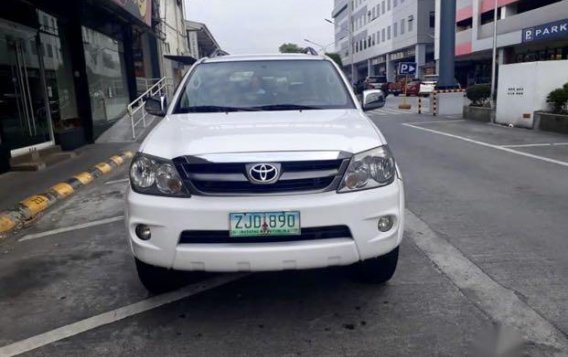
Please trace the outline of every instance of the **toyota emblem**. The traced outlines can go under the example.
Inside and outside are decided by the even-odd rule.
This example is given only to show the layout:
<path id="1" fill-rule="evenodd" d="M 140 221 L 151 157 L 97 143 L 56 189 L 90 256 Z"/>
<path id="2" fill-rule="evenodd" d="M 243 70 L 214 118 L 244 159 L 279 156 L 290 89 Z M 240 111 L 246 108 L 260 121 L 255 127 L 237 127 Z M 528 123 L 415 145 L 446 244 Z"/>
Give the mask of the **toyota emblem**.
<path id="1" fill-rule="evenodd" d="M 260 164 L 253 164 L 247 165 L 247 174 L 249 179 L 252 183 L 259 184 L 273 184 L 280 178 L 281 164 L 258 163 Z"/>

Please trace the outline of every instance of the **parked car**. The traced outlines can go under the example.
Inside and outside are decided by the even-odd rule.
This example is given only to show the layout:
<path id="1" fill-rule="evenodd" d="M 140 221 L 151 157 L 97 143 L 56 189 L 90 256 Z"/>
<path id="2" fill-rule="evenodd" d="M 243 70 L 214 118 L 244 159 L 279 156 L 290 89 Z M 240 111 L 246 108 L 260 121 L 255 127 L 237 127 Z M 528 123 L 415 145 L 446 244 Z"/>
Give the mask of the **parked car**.
<path id="1" fill-rule="evenodd" d="M 387 81 L 386 77 L 382 76 L 370 76 L 366 78 L 365 83 L 365 89 L 378 89 L 382 90 L 386 97 L 389 93 L 389 84 Z"/>
<path id="2" fill-rule="evenodd" d="M 164 117 L 143 142 L 130 167 L 130 184 L 126 197 L 126 222 L 128 241 L 134 256 L 139 277 L 145 287 L 153 293 L 168 290 L 180 285 L 180 271 L 201 272 L 274 271 L 349 266 L 361 277 L 371 282 L 381 283 L 390 279 L 395 271 L 404 228 L 404 185 L 393 155 L 383 135 L 363 111 L 384 105 L 383 91 L 371 90 L 363 92 L 363 108 L 359 103 L 349 83 L 338 66 L 326 57 L 311 55 L 281 55 L 270 56 L 225 56 L 201 59 L 187 72 L 166 110 L 160 98 L 149 98 L 146 103 L 147 113 Z M 249 81 L 234 81 L 244 73 L 252 74 Z"/>
<path id="3" fill-rule="evenodd" d="M 438 75 L 425 75 L 422 80 L 420 86 L 418 95 L 423 96 L 429 96 L 436 88 L 436 87 L 438 80 Z"/>
<path id="4" fill-rule="evenodd" d="M 422 82 L 419 80 L 415 80 L 410 82 L 406 85 L 406 87 L 405 91 L 407 96 L 418 96 L 419 94 L 420 89 L 421 85 Z"/>

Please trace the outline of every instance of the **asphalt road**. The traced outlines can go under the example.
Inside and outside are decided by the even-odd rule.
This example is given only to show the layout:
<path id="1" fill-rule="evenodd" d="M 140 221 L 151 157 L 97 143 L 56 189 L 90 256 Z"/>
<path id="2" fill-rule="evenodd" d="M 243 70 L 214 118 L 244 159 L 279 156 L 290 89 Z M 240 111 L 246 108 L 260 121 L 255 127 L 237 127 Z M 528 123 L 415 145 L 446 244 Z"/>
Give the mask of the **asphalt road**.
<path id="1" fill-rule="evenodd" d="M 514 344 L 518 337 L 522 342 L 520 356 L 568 356 L 568 223 L 568 137 L 397 111 L 398 98 L 389 97 L 385 108 L 368 113 L 388 139 L 403 173 L 407 191 L 408 225 L 395 278 L 383 286 L 366 285 L 352 280 L 344 269 L 238 275 L 208 275 L 177 292 L 151 297 L 137 281 L 121 220 L 127 168 L 122 168 L 77 194 L 41 218 L 35 226 L 0 244 L 0 356 L 58 356 L 63 355 L 102 356 L 423 356 L 475 356 L 478 346 L 490 349 L 497 343 Z"/>

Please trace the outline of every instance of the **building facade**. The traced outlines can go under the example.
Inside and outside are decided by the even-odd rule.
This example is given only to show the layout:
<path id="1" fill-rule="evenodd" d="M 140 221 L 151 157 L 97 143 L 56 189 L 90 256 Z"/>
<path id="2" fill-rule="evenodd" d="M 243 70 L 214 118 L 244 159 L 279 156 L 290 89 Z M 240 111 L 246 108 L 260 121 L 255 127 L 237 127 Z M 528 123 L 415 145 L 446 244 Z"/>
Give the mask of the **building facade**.
<path id="1" fill-rule="evenodd" d="M 568 0 L 498 0 L 497 32 L 498 64 L 504 64 L 537 61 L 568 59 Z M 464 86 L 476 83 L 490 83 L 492 58 L 495 0 L 457 0 L 456 17 L 456 76 L 459 82 Z M 436 6 L 439 10 L 441 0 L 437 0 Z M 438 45 L 438 35 L 435 41 Z"/>
<path id="2" fill-rule="evenodd" d="M 65 1 L 33 0 L 4 0 L 0 6 L 5 10 L 0 12 L 0 149 L 14 157 L 61 143 L 71 137 L 76 145 L 93 141 L 104 131 L 125 114 L 127 105 L 137 95 L 136 76 L 159 77 L 158 54 L 152 16 L 153 4 L 152 0 L 83 0 Z"/>
<path id="3" fill-rule="evenodd" d="M 184 1 L 180 0 L 154 0 L 159 2 L 159 7 L 160 19 L 159 28 L 161 40 L 161 53 L 162 51 L 161 62 L 162 76 L 173 79 L 175 85 L 181 81 L 186 69 L 184 63 L 173 59 L 176 56 L 187 56 L 189 53 L 187 38 L 187 34 L 185 28 L 185 8 Z"/>
<path id="4" fill-rule="evenodd" d="M 332 15 L 334 21 L 335 31 L 336 51 L 341 55 L 345 68 L 345 72 L 350 76 L 351 50 L 355 67 L 353 82 L 363 79 L 368 76 L 385 76 L 389 82 L 397 80 L 397 70 L 399 62 L 416 62 L 418 67 L 416 77 L 421 77 L 426 74 L 433 73 L 435 68 L 434 55 L 435 0 L 335 0 L 335 5 Z"/>
<path id="5" fill-rule="evenodd" d="M 189 54 L 192 58 L 198 59 L 209 56 L 218 51 L 222 49 L 208 28 L 204 23 L 193 21 L 186 21 L 186 26 Z"/>

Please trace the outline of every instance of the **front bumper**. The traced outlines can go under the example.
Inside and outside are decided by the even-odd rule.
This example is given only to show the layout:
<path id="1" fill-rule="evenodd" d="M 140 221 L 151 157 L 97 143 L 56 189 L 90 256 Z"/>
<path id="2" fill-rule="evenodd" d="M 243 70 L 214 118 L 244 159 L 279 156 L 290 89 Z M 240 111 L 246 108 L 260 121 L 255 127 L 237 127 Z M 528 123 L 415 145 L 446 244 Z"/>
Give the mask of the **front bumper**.
<path id="1" fill-rule="evenodd" d="M 179 270 L 223 272 L 248 271 L 268 271 L 294 269 L 307 269 L 350 264 L 389 253 L 399 245 L 403 236 L 404 218 L 404 188 L 401 179 L 395 179 L 394 183 L 384 187 L 357 192 L 339 194 L 334 192 L 300 195 L 278 196 L 219 197 L 194 196 L 190 198 L 174 198 L 144 195 L 128 190 L 127 197 L 126 222 L 130 246 L 134 255 L 147 264 Z M 302 228 L 346 225 L 350 229 L 352 237 L 305 241 L 270 243 L 241 243 L 179 244 L 181 232 L 188 230 L 210 231 L 228 230 L 228 216 L 230 212 L 286 211 L 286 210 L 300 211 Z M 393 228 L 384 234 L 377 229 L 378 218 L 390 214 L 395 220 Z M 135 233 L 135 228 L 139 223 L 151 226 L 152 238 L 147 241 L 140 240 Z"/>

